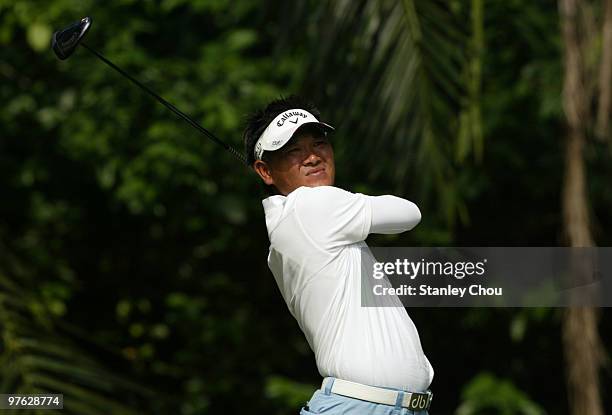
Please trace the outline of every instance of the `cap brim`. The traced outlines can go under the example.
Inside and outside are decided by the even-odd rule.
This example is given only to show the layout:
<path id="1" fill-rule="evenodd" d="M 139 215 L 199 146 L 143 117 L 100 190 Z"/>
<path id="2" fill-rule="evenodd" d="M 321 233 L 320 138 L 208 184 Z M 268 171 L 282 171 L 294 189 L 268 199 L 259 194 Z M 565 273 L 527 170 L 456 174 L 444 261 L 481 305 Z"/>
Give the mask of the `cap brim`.
<path id="1" fill-rule="evenodd" d="M 323 131 L 328 132 L 334 131 L 334 128 L 328 124 L 322 122 L 314 121 L 306 122 L 295 127 L 284 131 L 284 135 L 281 139 L 276 142 L 276 146 L 273 148 L 268 147 L 264 145 L 262 150 L 271 152 L 276 151 L 284 147 L 295 135 L 306 127 L 319 126 Z"/>
<path id="2" fill-rule="evenodd" d="M 326 132 L 330 132 L 334 131 L 334 128 L 328 124 L 321 122 L 316 122 L 312 121 L 314 122 L 307 122 L 300 125 L 291 133 L 290 138 L 290 139 L 294 137 L 297 133 L 304 129 L 304 127 L 315 126 L 321 127 L 322 130 Z"/>

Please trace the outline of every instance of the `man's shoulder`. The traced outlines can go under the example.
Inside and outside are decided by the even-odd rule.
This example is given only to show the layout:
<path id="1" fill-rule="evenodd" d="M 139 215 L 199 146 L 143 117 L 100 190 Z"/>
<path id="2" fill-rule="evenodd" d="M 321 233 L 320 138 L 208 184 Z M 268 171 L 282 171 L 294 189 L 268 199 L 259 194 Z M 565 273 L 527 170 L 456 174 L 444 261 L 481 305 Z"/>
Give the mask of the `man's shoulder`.
<path id="1" fill-rule="evenodd" d="M 328 219 L 337 219 L 342 213 L 361 206 L 365 196 L 358 193 L 353 193 L 335 186 L 318 186 L 314 187 L 300 187 L 290 194 L 288 198 L 289 205 L 294 212 L 300 217 L 324 222 Z"/>
<path id="2" fill-rule="evenodd" d="M 303 187 L 295 190 L 293 212 L 303 227 L 304 231 L 321 246 L 333 249 L 356 242 L 363 241 L 368 233 L 371 212 L 367 196 L 359 193 L 353 193 L 334 186 L 319 186 L 310 188 Z"/>

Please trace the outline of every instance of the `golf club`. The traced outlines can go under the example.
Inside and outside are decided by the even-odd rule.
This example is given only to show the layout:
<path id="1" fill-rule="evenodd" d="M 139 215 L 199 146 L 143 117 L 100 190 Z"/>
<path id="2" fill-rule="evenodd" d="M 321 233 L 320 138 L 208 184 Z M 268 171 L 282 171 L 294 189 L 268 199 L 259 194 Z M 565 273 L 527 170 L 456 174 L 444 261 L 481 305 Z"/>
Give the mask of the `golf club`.
<path id="1" fill-rule="evenodd" d="M 56 55 L 60 60 L 64 60 L 71 56 L 78 45 L 81 45 L 105 63 L 145 91 L 166 107 L 207 137 L 224 148 L 236 157 L 244 164 L 246 164 L 246 159 L 244 155 L 229 145 L 218 138 L 187 115 L 170 103 L 134 78 L 96 51 L 81 41 L 90 28 L 92 21 L 91 17 L 84 17 L 84 18 L 61 30 L 55 32 L 52 37 L 52 48 Z"/>

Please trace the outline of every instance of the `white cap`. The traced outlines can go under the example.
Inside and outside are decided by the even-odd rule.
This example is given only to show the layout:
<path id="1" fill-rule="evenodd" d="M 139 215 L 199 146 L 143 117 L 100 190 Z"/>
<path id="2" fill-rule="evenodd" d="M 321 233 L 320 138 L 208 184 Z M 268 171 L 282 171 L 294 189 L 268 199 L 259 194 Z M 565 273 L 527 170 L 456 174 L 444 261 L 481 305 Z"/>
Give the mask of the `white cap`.
<path id="1" fill-rule="evenodd" d="M 283 147 L 302 126 L 309 124 L 318 124 L 326 133 L 333 131 L 333 127 L 325 123 L 321 122 L 313 115 L 309 112 L 303 109 L 290 109 L 280 114 L 269 124 L 260 137 L 257 142 L 254 149 L 254 155 L 256 160 L 261 160 L 264 151 L 274 151 Z"/>

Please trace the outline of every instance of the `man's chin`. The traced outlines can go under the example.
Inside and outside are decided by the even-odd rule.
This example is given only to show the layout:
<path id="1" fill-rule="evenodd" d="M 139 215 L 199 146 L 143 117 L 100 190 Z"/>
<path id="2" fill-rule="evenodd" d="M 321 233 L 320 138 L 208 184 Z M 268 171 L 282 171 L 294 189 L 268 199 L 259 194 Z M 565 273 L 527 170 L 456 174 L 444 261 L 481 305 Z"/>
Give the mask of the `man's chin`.
<path id="1" fill-rule="evenodd" d="M 322 178 L 313 178 L 309 180 L 306 180 L 306 184 L 305 182 L 304 185 L 309 187 L 328 186 L 332 186 L 333 184 L 333 179 L 332 181 L 329 177 L 326 177 Z"/>

